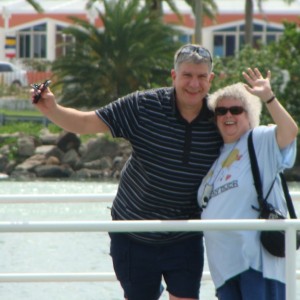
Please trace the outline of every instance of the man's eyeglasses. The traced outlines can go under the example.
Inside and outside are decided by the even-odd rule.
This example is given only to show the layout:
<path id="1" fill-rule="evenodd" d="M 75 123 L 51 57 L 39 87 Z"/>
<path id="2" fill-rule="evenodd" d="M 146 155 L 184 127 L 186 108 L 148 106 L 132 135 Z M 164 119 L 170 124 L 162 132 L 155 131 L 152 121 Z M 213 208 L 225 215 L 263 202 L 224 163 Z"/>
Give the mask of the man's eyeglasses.
<path id="1" fill-rule="evenodd" d="M 179 52 L 177 57 L 182 54 L 189 54 L 195 52 L 197 53 L 204 58 L 209 59 L 211 63 L 212 62 L 212 58 L 210 52 L 205 48 L 198 46 L 189 45 L 184 47 L 183 47 L 180 52 Z"/>
<path id="2" fill-rule="evenodd" d="M 222 116 L 226 115 L 228 111 L 233 115 L 237 115 L 241 114 L 245 111 L 247 111 L 241 106 L 233 106 L 229 107 L 216 107 L 215 110 L 215 115 L 218 116 Z"/>

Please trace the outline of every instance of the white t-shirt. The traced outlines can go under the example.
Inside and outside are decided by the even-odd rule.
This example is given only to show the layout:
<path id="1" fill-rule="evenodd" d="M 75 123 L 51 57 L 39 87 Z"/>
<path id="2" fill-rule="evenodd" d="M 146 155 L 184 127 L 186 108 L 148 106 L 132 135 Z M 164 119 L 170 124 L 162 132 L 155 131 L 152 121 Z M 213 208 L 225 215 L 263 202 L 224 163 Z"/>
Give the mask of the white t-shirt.
<path id="1" fill-rule="evenodd" d="M 258 218 L 258 212 L 252 206 L 258 207 L 257 194 L 254 185 L 248 150 L 247 140 L 250 130 L 236 142 L 231 144 L 225 144 L 219 157 L 203 180 L 198 192 L 198 201 L 199 205 L 203 204 L 202 196 L 209 194 L 211 198 L 204 205 L 201 219 L 254 219 Z M 259 231 L 210 231 L 204 232 L 206 250 L 210 272 L 216 288 L 220 287 L 229 279 L 251 268 L 263 272 L 263 277 L 285 282 L 285 259 L 273 256 L 264 250 L 259 239 Z M 253 140 L 263 186 L 263 195 L 266 195 L 276 175 L 280 171 L 293 166 L 296 156 L 296 140 L 285 149 L 280 150 L 275 138 L 276 126 L 259 126 L 253 130 Z M 287 207 L 278 175 L 269 197 L 268 201 L 285 214 L 287 213 Z"/>

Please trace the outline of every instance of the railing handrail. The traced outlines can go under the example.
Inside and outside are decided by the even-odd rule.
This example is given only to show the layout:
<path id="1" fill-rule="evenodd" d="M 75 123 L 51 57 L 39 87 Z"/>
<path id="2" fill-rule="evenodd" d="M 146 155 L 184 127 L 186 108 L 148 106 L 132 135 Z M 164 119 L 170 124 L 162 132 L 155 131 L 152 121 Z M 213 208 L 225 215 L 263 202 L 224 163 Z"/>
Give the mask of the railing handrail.
<path id="1" fill-rule="evenodd" d="M 97 193 L 89 194 L 24 194 L 20 195 L 16 194 L 0 194 L 0 203 L 9 203 L 13 204 L 20 203 L 64 203 L 97 202 L 111 202 L 117 193 L 107 193 L 95 194 Z M 290 194 L 294 201 L 300 201 L 300 192 L 292 191 Z"/>
<path id="2" fill-rule="evenodd" d="M 21 283 L 35 282 L 94 282 L 112 282 L 117 281 L 117 279 L 114 272 L 109 272 L 64 272 L 56 273 L 0 273 L 0 282 L 12 282 L 16 283 L 17 282 Z M 201 280 L 211 280 L 210 272 L 204 270 Z M 300 280 L 300 271 L 296 271 L 296 278 Z"/>
<path id="3" fill-rule="evenodd" d="M 25 194 L 21 195 L 17 194 L 6 194 L 0 195 L 0 204 L 3 203 L 11 204 L 32 203 L 79 203 L 86 202 L 84 203 L 91 202 L 110 202 L 115 198 L 116 193 L 102 193 L 100 194 Z M 299 198 L 300 200 L 300 195 Z"/>
<path id="4" fill-rule="evenodd" d="M 244 219 L 228 220 L 217 219 L 219 220 L 186 220 L 164 221 L 160 220 L 126 221 L 4 221 L 0 222 L 0 232 L 4 233 L 13 232 L 17 233 L 18 232 L 64 232 L 140 232 L 155 231 L 160 232 L 167 231 L 174 232 L 187 231 L 191 232 L 204 231 L 213 231 L 218 230 L 222 231 L 233 230 L 286 230 L 291 229 L 295 231 L 300 229 L 300 219 L 269 220 L 255 219 Z"/>

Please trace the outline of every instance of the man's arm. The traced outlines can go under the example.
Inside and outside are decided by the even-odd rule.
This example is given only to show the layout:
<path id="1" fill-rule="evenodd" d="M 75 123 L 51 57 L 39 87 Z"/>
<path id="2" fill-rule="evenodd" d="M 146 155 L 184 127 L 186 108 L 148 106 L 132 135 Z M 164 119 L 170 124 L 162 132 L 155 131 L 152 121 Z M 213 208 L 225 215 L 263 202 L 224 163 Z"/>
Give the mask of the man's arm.
<path id="1" fill-rule="evenodd" d="M 56 102 L 54 94 L 53 94 L 48 87 L 42 94 L 40 100 L 34 104 L 47 118 L 60 127 L 67 131 L 75 133 L 82 134 L 104 133 L 110 131 L 107 125 L 96 115 L 95 111 L 90 111 L 86 112 L 80 111 L 76 109 L 64 107 L 60 105 Z M 32 92 L 32 98 L 33 96 L 33 90 Z"/>

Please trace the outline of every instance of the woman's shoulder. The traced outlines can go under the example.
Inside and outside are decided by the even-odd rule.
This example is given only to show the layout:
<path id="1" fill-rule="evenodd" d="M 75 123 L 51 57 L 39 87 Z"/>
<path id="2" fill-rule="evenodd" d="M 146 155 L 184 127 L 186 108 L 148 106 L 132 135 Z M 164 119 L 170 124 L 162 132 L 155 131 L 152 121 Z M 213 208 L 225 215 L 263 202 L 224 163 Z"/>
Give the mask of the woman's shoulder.
<path id="1" fill-rule="evenodd" d="M 253 138 L 258 137 L 265 136 L 275 136 L 276 127 L 277 127 L 276 125 L 272 124 L 268 125 L 261 125 L 253 129 Z"/>

